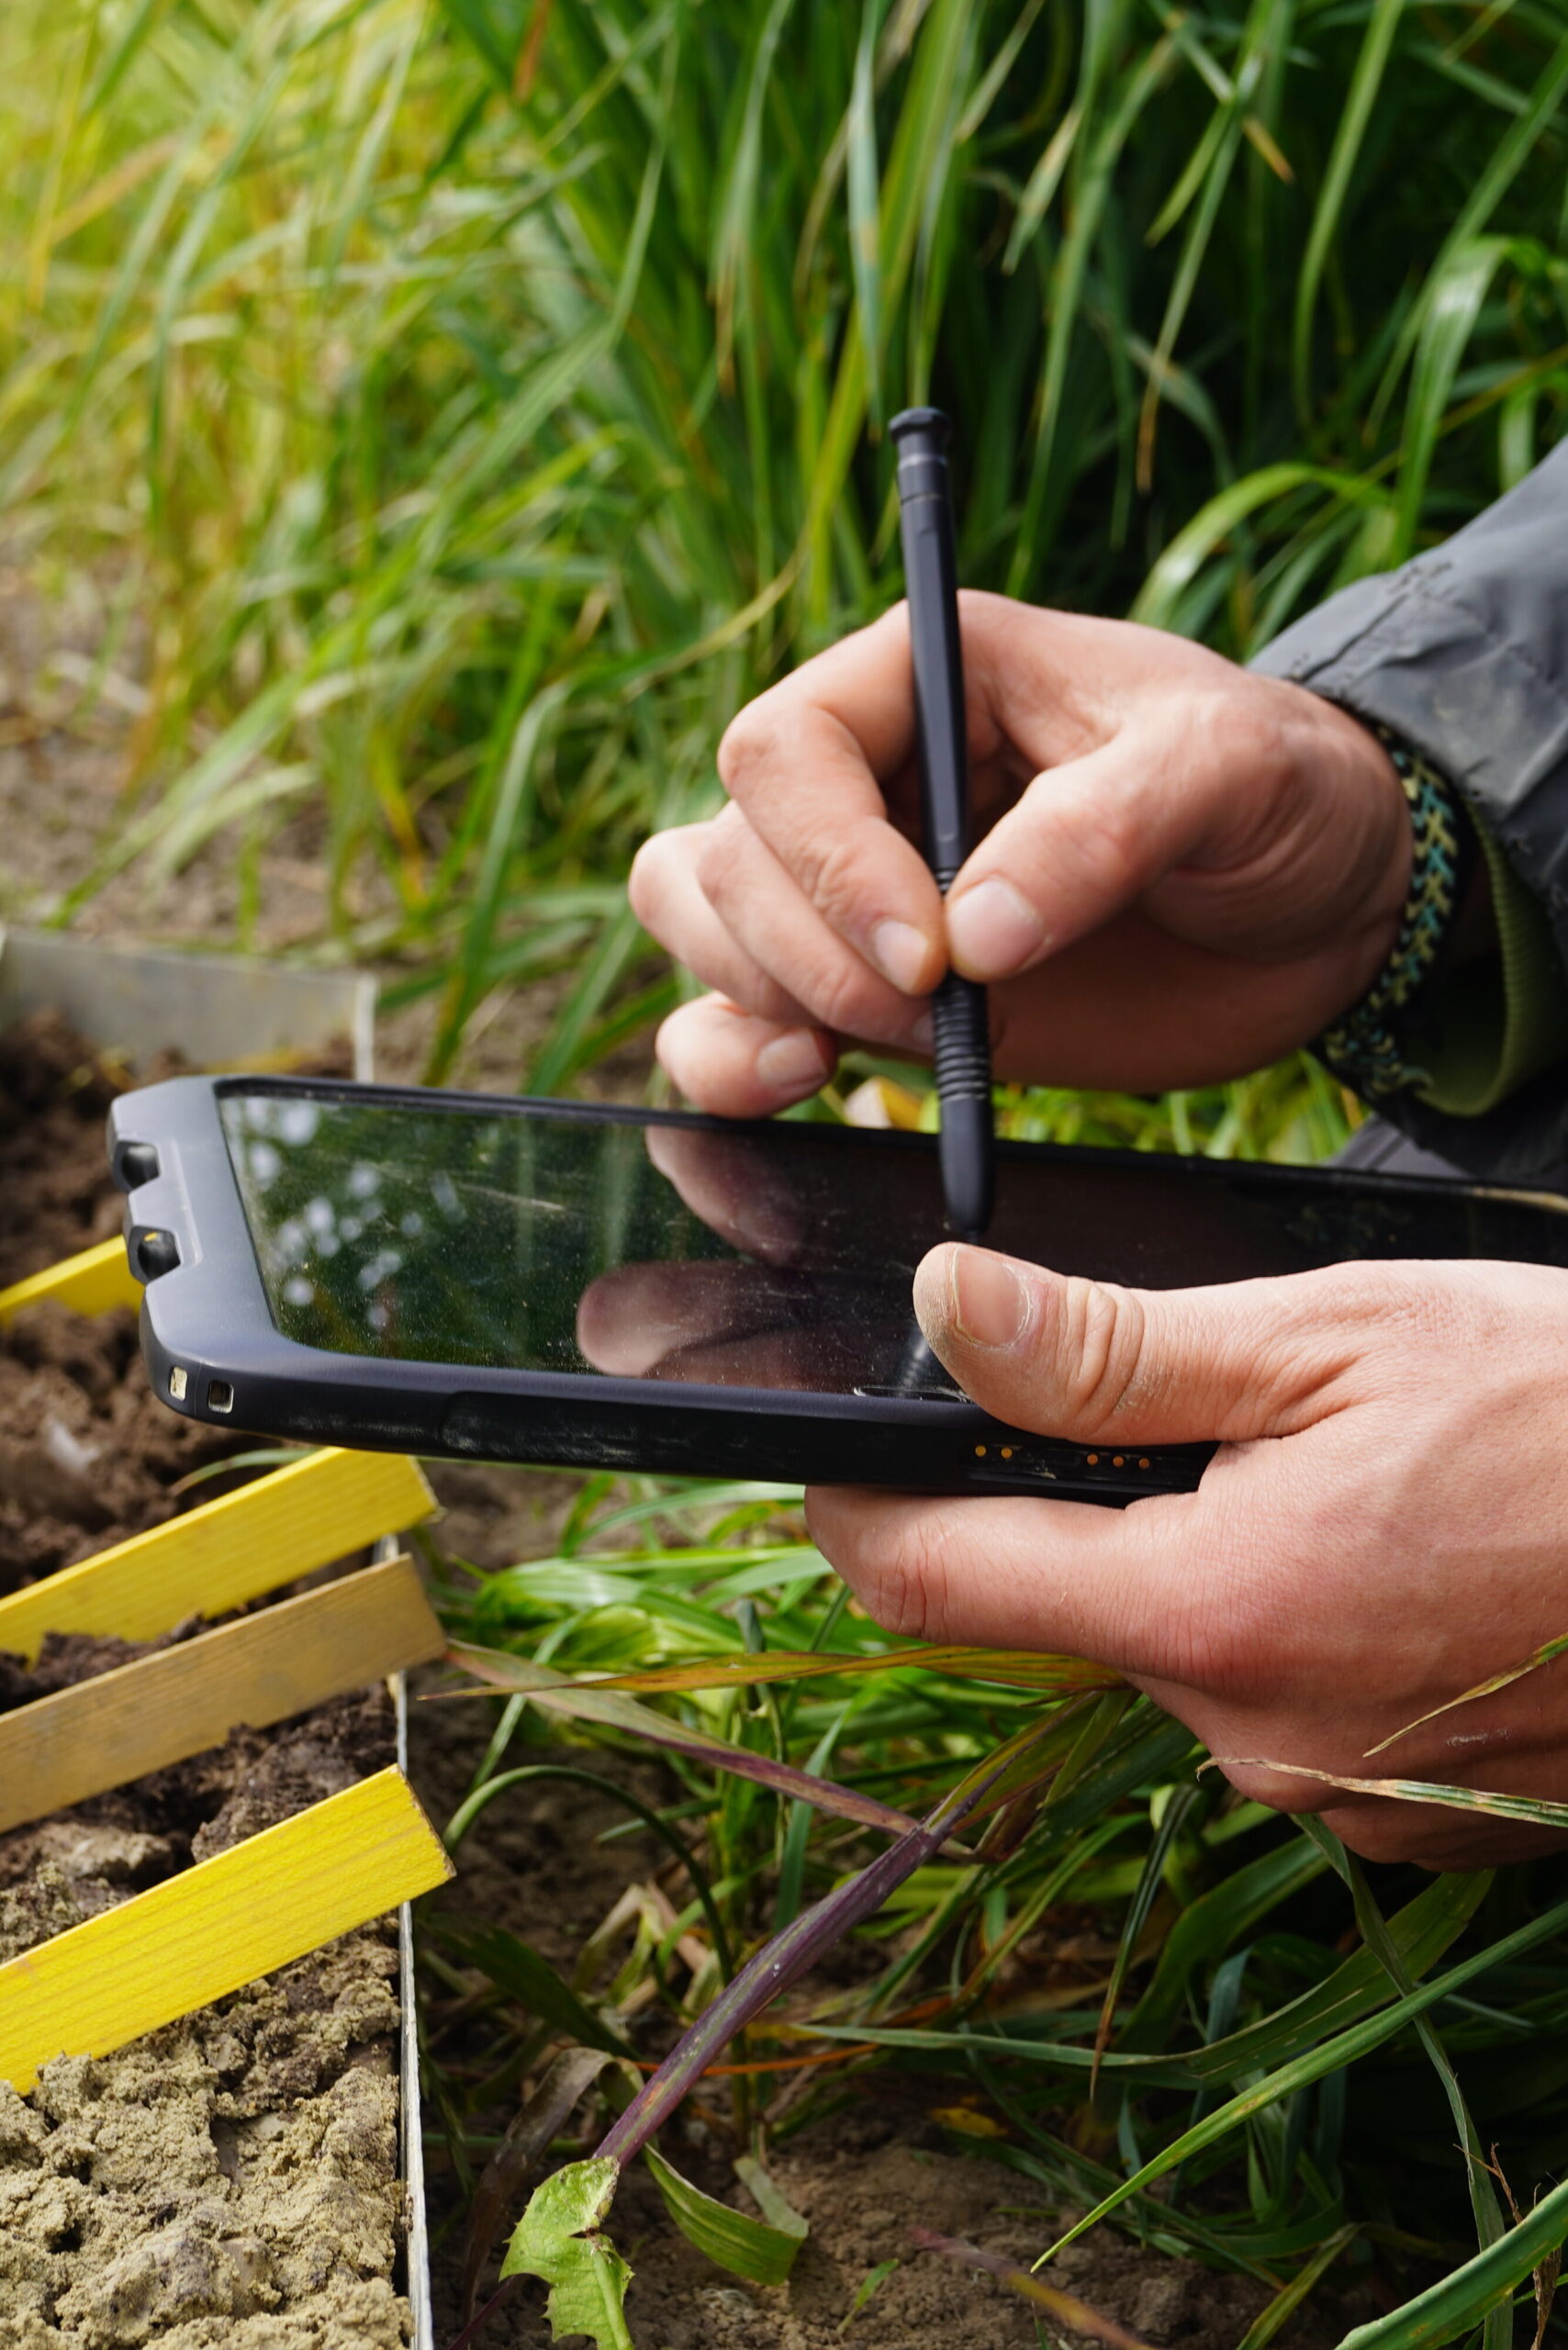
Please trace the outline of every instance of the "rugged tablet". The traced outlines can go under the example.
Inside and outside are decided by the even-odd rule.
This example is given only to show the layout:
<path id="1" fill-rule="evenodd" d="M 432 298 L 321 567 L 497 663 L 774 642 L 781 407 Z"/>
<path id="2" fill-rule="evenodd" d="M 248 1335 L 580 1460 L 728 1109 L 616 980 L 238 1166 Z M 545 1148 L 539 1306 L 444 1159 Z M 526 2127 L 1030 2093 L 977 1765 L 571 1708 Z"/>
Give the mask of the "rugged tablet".
<path id="1" fill-rule="evenodd" d="M 1194 1444 L 1114 1452 L 1005 1427 L 968 1402 L 924 1347 L 910 1306 L 913 1269 L 944 1230 L 934 1140 L 786 1121 L 744 1126 L 688 1115 L 325 1080 L 183 1079 L 123 1096 L 110 1114 L 110 1142 L 132 1266 L 146 1282 L 141 1345 L 157 1392 L 178 1412 L 275 1436 L 470 1458 L 769 1479 L 1054 1494 L 1112 1503 L 1195 1486 L 1212 1448 Z M 1057 1268 L 1155 1288 L 1220 1282 L 1361 1258 L 1499 1258 L 1568 1264 L 1568 1202 L 1453 1183 L 1021 1144 L 1000 1147 L 992 1246 Z"/>

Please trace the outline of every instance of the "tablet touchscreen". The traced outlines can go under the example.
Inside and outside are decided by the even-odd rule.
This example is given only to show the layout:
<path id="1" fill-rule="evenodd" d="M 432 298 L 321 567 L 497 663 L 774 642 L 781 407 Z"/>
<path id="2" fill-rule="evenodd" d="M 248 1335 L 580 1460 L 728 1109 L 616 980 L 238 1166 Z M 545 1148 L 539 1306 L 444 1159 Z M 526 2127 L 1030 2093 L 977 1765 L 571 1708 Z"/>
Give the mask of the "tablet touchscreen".
<path id="1" fill-rule="evenodd" d="M 921 1346 L 909 1304 L 913 1266 L 943 1233 L 935 1152 L 925 1144 L 794 1122 L 717 1131 L 696 1124 L 606 1121 L 552 1105 L 353 1096 L 235 1080 L 219 1088 L 221 1122 L 273 1318 L 285 1337 L 333 1352 L 431 1362 L 815 1391 L 951 1395 L 944 1373 Z M 1307 1172 L 1023 1149 L 1001 1153 L 991 1246 L 1060 1269 L 1149 1287 L 1219 1282 L 1362 1257 L 1507 1257 L 1568 1262 L 1568 1216 L 1443 1186 L 1338 1184 Z"/>

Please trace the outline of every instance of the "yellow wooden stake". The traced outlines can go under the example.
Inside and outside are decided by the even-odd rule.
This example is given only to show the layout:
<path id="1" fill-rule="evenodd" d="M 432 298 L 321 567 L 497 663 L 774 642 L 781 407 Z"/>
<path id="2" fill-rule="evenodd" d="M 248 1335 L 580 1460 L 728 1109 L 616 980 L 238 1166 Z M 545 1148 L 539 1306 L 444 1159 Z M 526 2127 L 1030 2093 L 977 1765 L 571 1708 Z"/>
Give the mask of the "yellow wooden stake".
<path id="1" fill-rule="evenodd" d="M 400 1532 L 432 1514 L 435 1499 L 418 1464 L 405 1457 L 330 1449 L 316 1453 L 0 1601 L 0 1649 L 34 1660 L 46 1632 L 81 1632 L 140 1639 L 155 1638 L 195 1612 L 215 1617 L 386 1535 Z"/>
<path id="2" fill-rule="evenodd" d="M 0 2076 L 24 2095 L 35 2086 L 40 2067 L 59 2054 L 102 2054 L 244 1986 L 445 1880 L 453 1874 L 451 1863 L 401 1772 L 388 1768 L 0 1966 Z"/>
<path id="3" fill-rule="evenodd" d="M 0 1716 L 0 1833 L 221 1743 L 238 1723 L 262 1729 L 379 1678 L 442 1655 L 445 1640 L 410 1561 L 406 1557 L 374 1566 Z"/>
<path id="4" fill-rule="evenodd" d="M 117 1238 L 57 1263 L 42 1271 L 0 1290 L 0 1327 L 7 1324 L 25 1307 L 50 1299 L 80 1315 L 92 1315 L 120 1307 L 139 1307 L 142 1290 L 130 1270 L 123 1239 Z"/>

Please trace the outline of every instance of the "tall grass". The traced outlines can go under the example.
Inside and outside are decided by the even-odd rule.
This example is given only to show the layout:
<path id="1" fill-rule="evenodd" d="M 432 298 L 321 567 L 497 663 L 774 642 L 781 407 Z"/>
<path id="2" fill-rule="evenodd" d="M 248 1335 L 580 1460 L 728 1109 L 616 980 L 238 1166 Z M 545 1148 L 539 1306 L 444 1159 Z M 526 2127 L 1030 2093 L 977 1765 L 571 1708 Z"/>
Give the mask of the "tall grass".
<path id="1" fill-rule="evenodd" d="M 1075 0 L 11 0 L 0 17 L 0 197 L 12 263 L 0 285 L 0 529 L 35 568 L 91 564 L 145 637 L 151 705 L 130 749 L 134 805 L 78 896 L 128 860 L 167 873 L 218 826 L 250 843 L 302 804 L 324 808 L 339 940 L 407 957 L 414 984 L 445 990 L 434 1074 L 492 990 L 554 968 L 573 976 L 529 1080 L 554 1086 L 665 997 L 614 886 L 637 834 L 708 800 L 716 733 L 745 695 L 896 592 L 896 538 L 883 418 L 929 391 L 955 411 L 967 459 L 961 556 L 969 579 L 1071 606 L 1137 613 L 1244 655 L 1325 591 L 1447 531 L 1523 472 L 1554 436 L 1568 381 L 1562 231 L 1568 31 L 1543 0 L 1417 8 L 1399 0 L 1252 0 L 1245 11 Z"/>

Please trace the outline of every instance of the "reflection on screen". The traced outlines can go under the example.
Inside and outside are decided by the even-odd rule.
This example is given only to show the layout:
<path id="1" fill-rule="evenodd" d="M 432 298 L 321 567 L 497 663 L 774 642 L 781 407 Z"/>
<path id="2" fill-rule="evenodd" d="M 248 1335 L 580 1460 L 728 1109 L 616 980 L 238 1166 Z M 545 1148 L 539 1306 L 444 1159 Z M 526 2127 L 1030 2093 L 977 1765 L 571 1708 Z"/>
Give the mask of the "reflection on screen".
<path id="1" fill-rule="evenodd" d="M 320 1349 L 446 1363 L 831 1392 L 952 1393 L 912 1319 L 909 1287 L 915 1264 L 944 1234 L 935 1151 L 795 1123 L 727 1133 L 535 1112 L 403 1102 L 259 1086 L 220 1092 L 222 1123 L 273 1316 L 283 1335 Z M 1448 1192 L 1370 1194 L 1323 1185 L 1277 1186 L 1257 1169 L 1156 1159 L 1127 1165 L 1045 1153 L 1002 1157 L 993 1246 L 1061 1270 L 1153 1287 L 1233 1280 L 1361 1257 L 1483 1255 L 1562 1261 L 1568 1218 Z"/>

